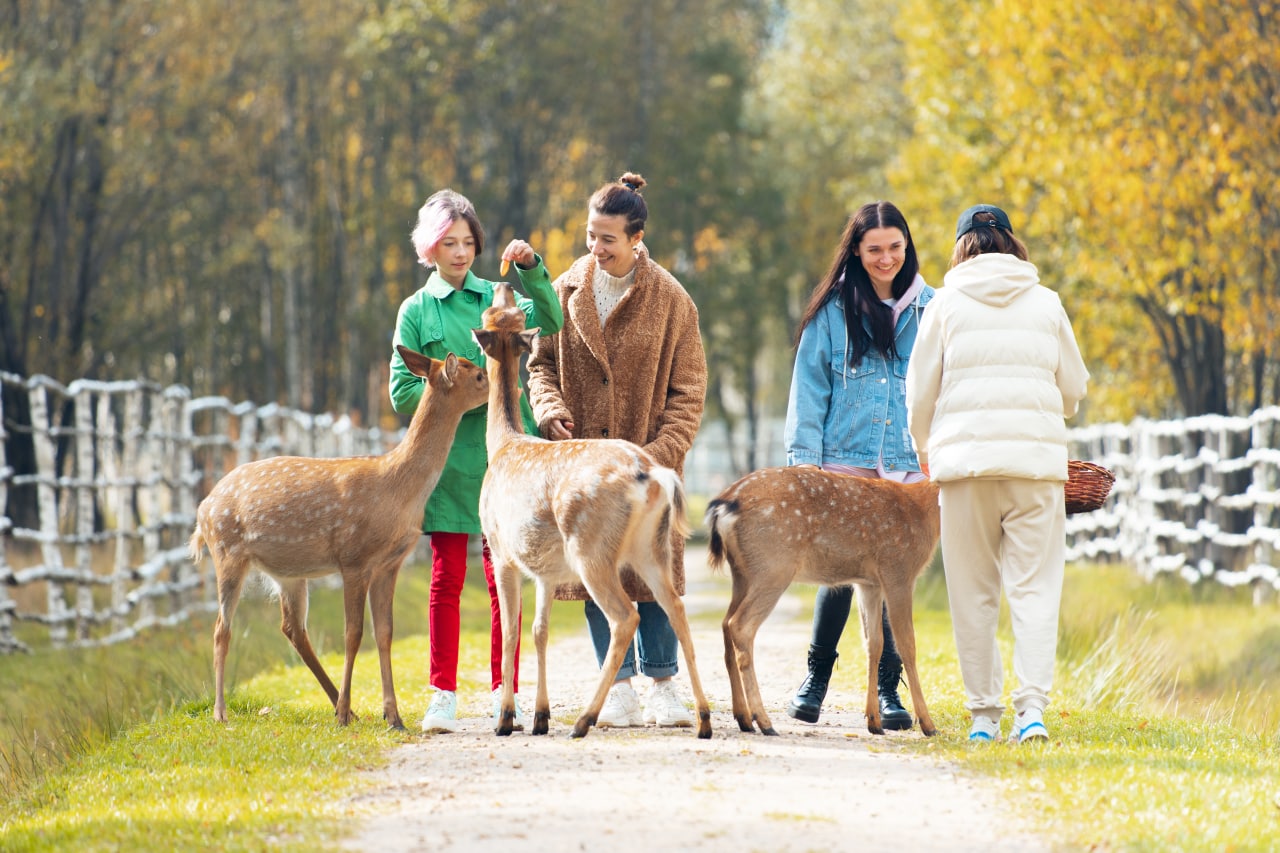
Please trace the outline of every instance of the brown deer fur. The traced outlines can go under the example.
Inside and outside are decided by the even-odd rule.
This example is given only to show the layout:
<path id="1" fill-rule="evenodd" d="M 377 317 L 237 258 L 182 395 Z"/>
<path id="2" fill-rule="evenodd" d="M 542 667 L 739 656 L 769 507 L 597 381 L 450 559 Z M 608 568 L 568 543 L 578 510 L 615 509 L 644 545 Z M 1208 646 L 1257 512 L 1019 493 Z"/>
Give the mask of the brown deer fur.
<path id="1" fill-rule="evenodd" d="M 191 559 L 197 562 L 206 543 L 214 562 L 219 606 L 214 632 L 215 719 L 225 723 L 224 672 L 233 616 L 249 569 L 257 568 L 269 575 L 279 587 L 282 629 L 333 703 L 338 722 L 346 726 L 355 716 L 349 707 L 353 663 L 362 639 L 366 597 L 369 603 L 381 665 L 384 719 L 395 728 L 403 728 L 395 699 L 390 658 L 394 590 L 399 570 L 420 536 L 423 508 L 439 478 L 462 415 L 488 400 L 488 377 L 481 368 L 452 354 L 442 363 L 400 346 L 399 351 L 410 371 L 427 380 L 424 392 L 401 444 L 382 456 L 336 459 L 277 457 L 242 464 L 224 477 L 198 507 L 196 526 L 190 541 Z M 307 634 L 308 580 L 335 573 L 342 575 L 345 607 L 345 662 L 341 691 L 337 690 L 315 655 Z"/>
<path id="2" fill-rule="evenodd" d="M 878 666 L 883 647 L 882 602 L 887 602 L 889 620 L 923 734 L 936 734 L 918 679 L 912 605 L 915 582 L 934 554 L 940 531 L 938 487 L 927 481 L 909 485 L 831 473 L 809 465 L 758 470 L 733 483 L 709 504 L 706 518 L 710 531 L 710 567 L 719 570 L 727 560 L 732 578 L 732 597 L 722 624 L 734 716 L 743 732 L 751 732 L 753 721 L 766 736 L 776 734 L 762 701 L 754 666 L 754 640 L 757 632 L 791 582 L 803 582 L 828 586 L 855 585 L 868 660 L 866 711 L 868 731 L 882 735 L 877 689 Z"/>
<path id="3" fill-rule="evenodd" d="M 671 577 L 672 535 L 688 536 L 682 483 L 675 471 L 660 466 L 640 446 L 621 440 L 566 440 L 553 442 L 524 434 L 520 426 L 517 371 L 520 355 L 530 350 L 538 329 L 525 329 L 525 315 L 515 305 L 510 285 L 500 284 L 475 336 L 487 355 L 490 384 L 487 436 L 489 464 L 481 490 L 480 516 L 493 561 L 503 632 L 503 692 L 496 734 L 510 735 L 514 721 L 513 681 L 522 571 L 533 579 L 536 589 L 536 615 L 532 626 L 539 666 L 532 735 L 547 734 L 551 718 L 545 673 L 550 605 L 555 584 L 580 580 L 609 621 L 611 640 L 596 692 L 572 729 L 573 737 L 584 737 L 595 723 L 639 624 L 639 616 L 622 583 L 620 569 L 628 565 L 640 576 L 669 617 L 683 650 L 698 711 L 698 738 L 711 737 L 710 711 L 697 673 L 689 623 Z"/>

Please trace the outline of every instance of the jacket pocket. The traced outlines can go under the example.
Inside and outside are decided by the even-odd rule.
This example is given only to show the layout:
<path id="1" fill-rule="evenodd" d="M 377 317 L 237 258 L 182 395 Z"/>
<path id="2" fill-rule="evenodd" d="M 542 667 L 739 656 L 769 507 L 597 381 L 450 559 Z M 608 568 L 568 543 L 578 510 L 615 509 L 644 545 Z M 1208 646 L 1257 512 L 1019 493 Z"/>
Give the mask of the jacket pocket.
<path id="1" fill-rule="evenodd" d="M 856 368 L 849 365 L 847 351 L 841 350 L 833 353 L 830 367 L 832 375 L 832 409 L 839 405 L 848 406 L 858 405 L 859 395 L 865 391 L 864 387 L 868 378 L 875 371 L 869 359 L 864 357 Z"/>

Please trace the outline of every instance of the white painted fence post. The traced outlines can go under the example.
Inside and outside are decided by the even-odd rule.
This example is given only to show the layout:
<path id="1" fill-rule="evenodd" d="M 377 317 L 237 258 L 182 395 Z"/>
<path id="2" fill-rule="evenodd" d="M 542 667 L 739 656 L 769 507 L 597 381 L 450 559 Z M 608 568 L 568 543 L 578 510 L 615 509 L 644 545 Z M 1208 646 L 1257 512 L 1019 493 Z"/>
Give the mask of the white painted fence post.
<path id="1" fill-rule="evenodd" d="M 75 638 L 79 644 L 90 640 L 95 617 L 94 594 L 95 578 L 92 543 L 95 530 L 95 436 L 93 412 L 93 394 L 88 386 L 81 384 L 71 394 L 74 416 L 74 431 L 72 436 L 75 462 L 73 484 L 77 540 L 75 546 L 77 572 Z"/>
<path id="2" fill-rule="evenodd" d="M 46 573 L 46 617 L 51 644 L 59 648 L 66 645 L 68 609 L 64 600 L 60 577 L 63 569 L 62 555 L 59 547 L 56 457 L 55 445 L 51 435 L 51 420 L 49 412 L 49 393 L 47 385 L 39 384 L 31 390 L 30 402 L 37 480 L 37 502 L 40 521 L 41 551 Z"/>
<path id="3" fill-rule="evenodd" d="M 27 650 L 27 646 L 17 639 L 13 631 L 13 614 L 16 610 L 18 603 L 8 594 L 8 587 L 14 575 L 8 559 L 6 543 L 12 526 L 11 521 L 5 513 L 8 505 L 8 484 L 13 472 L 7 461 L 7 445 L 9 434 L 5 426 L 3 393 L 0 393 L 0 653 L 9 653 Z"/>

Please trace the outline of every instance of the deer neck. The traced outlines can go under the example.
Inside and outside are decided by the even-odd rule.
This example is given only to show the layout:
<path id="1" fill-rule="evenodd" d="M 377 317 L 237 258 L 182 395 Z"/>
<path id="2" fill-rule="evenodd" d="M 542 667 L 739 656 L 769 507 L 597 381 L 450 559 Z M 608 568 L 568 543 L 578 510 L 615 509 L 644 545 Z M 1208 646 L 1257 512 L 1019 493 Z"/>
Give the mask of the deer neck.
<path id="1" fill-rule="evenodd" d="M 489 412 L 486 430 L 486 445 L 491 458 L 498 449 L 515 437 L 525 435 L 519 405 L 518 357 L 515 352 L 505 349 L 500 355 L 490 356 L 487 362 L 489 380 Z"/>
<path id="2" fill-rule="evenodd" d="M 384 456 L 385 471 L 395 481 L 430 491 L 435 485 L 435 479 L 424 485 L 421 472 L 442 469 L 464 410 L 462 396 L 438 393 L 427 383 L 423 395 L 400 444 Z M 423 495 L 420 503 L 425 503 L 427 495 Z"/>

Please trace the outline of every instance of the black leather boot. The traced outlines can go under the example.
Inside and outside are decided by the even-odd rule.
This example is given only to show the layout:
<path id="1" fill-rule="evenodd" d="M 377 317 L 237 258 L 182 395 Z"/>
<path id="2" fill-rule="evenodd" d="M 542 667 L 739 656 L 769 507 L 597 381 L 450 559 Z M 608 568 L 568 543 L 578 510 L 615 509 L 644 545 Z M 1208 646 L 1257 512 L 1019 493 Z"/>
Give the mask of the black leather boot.
<path id="1" fill-rule="evenodd" d="M 803 722 L 814 723 L 818 721 L 822 703 L 825 697 L 833 667 L 839 655 L 833 650 L 811 645 L 808 654 L 808 675 L 787 708 L 788 715 Z"/>
<path id="2" fill-rule="evenodd" d="M 914 722 L 912 716 L 904 707 L 898 693 L 898 686 L 901 680 L 902 664 L 895 650 L 886 643 L 878 668 L 878 693 L 882 725 L 885 730 L 910 730 Z"/>

